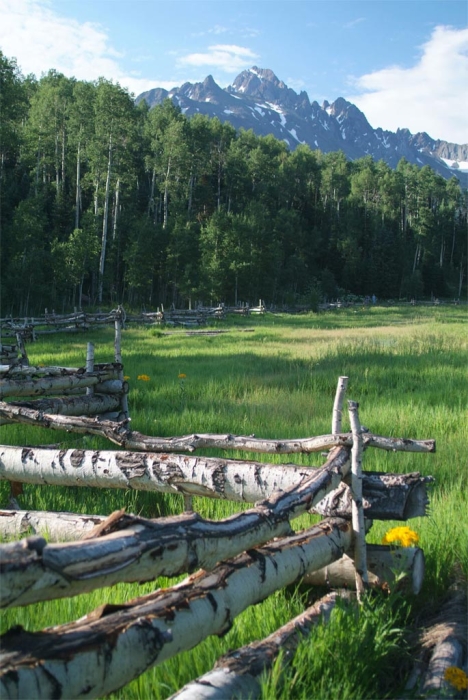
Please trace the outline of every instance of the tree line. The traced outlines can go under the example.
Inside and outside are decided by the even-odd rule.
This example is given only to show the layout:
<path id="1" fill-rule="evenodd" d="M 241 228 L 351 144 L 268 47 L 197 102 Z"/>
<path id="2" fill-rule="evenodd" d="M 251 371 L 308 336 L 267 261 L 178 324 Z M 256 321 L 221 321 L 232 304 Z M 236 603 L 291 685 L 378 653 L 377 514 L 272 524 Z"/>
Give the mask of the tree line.
<path id="1" fill-rule="evenodd" d="M 189 119 L 169 100 L 150 110 L 144 101 L 137 104 L 127 90 L 103 78 L 95 82 L 78 81 L 52 70 L 38 79 L 23 76 L 16 62 L 0 53 L 0 152 L 1 300 L 3 314 L 28 315 L 48 307 L 59 310 L 88 303 L 104 305 L 122 302 L 134 307 L 183 306 L 197 302 L 257 302 L 259 298 L 273 304 L 310 304 L 349 293 L 387 298 L 462 295 L 465 291 L 467 197 L 456 178 L 446 181 L 427 166 L 420 168 L 401 159 L 396 170 L 367 156 L 350 163 L 342 152 L 322 153 L 300 144 L 294 152 L 272 136 L 262 137 L 200 114 Z"/>

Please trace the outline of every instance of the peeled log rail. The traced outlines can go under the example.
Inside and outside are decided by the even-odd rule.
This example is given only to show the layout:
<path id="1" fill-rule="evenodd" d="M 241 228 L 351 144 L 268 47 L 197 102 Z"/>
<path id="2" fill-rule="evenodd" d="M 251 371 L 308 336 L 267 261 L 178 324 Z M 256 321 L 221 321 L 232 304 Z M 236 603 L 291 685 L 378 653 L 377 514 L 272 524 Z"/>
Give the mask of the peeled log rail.
<path id="1" fill-rule="evenodd" d="M 235 618 L 246 608 L 263 600 L 277 590 L 297 581 L 309 571 L 322 567 L 341 557 L 351 544 L 351 527 L 348 522 L 337 519 L 323 522 L 302 533 L 242 554 L 232 560 L 219 564 L 211 573 L 199 572 L 174 587 L 156 592 L 121 605 L 104 605 L 77 621 L 32 634 L 17 626 L 1 637 L 0 695 L 4 698 L 100 697 L 123 686 L 151 667 L 195 646 L 209 635 L 222 635 L 229 630 Z"/>
<path id="2" fill-rule="evenodd" d="M 372 520 L 378 519 L 405 520 L 426 515 L 428 501 L 426 484 L 434 482 L 433 477 L 421 477 L 418 472 L 406 475 L 394 474 L 379 474 L 372 472 L 363 472 L 363 503 L 365 516 Z M 48 542 L 70 541 L 78 539 L 96 525 L 105 521 L 108 516 L 100 515 L 80 515 L 73 513 L 54 513 L 46 511 L 34 511 L 0 510 L 0 537 L 6 539 L 16 539 L 29 533 L 46 536 Z M 351 509 L 349 487 L 342 483 L 308 511 L 324 516 L 350 518 Z"/>
<path id="3" fill-rule="evenodd" d="M 7 374 L 11 376 L 27 376 L 39 378 L 50 377 L 58 377 L 80 375 L 84 375 L 87 368 L 77 368 L 53 366 L 35 366 L 31 365 L 25 366 L 18 366 L 0 365 L 0 374 L 4 375 Z M 117 377 L 119 370 L 124 368 L 118 363 L 95 363 L 94 368 L 94 373 L 105 379 L 104 375 L 108 375 L 110 379 Z"/>
<path id="4" fill-rule="evenodd" d="M 411 592 L 416 595 L 420 592 L 424 578 L 425 564 L 423 550 L 416 547 L 405 548 L 401 547 L 396 548 L 383 545 L 367 545 L 368 583 L 371 588 L 379 588 L 392 590 L 397 585 L 399 590 L 403 589 Z M 329 586 L 333 588 L 344 588 L 351 589 L 355 588 L 355 568 L 353 559 L 345 554 L 342 559 L 324 568 L 305 575 L 304 580 L 305 585 L 322 586 Z"/>
<path id="5" fill-rule="evenodd" d="M 237 436 L 230 434 L 194 434 L 185 436 L 164 438 L 147 436 L 128 428 L 128 420 L 118 423 L 102 420 L 98 421 L 81 416 L 72 418 L 60 417 L 9 404 L 0 401 L 0 421 L 5 422 L 16 422 L 39 426 L 57 430 L 97 435 L 107 438 L 119 446 L 134 450 L 171 452 L 183 451 L 192 452 L 204 448 L 228 449 L 277 454 L 309 453 L 318 452 L 338 446 L 353 447 L 352 435 L 348 433 L 296 439 L 278 440 L 263 439 L 252 436 Z M 436 448 L 436 440 L 417 440 L 379 436 L 368 433 L 363 435 L 363 447 L 374 447 L 388 451 L 397 451 L 423 453 L 434 453 Z"/>
<path id="6" fill-rule="evenodd" d="M 31 511 L 7 510 L 0 510 L 0 539 L 9 540 L 21 538 L 28 534 L 32 534 L 46 536 L 49 542 L 70 541 L 76 540 L 107 519 L 106 516 L 82 515 L 69 512 Z"/>
<path id="7" fill-rule="evenodd" d="M 363 471 L 363 505 L 365 517 L 374 520 L 406 520 L 427 515 L 427 510 L 429 503 L 427 487 L 434 483 L 435 479 L 429 476 L 422 476 L 417 472 L 406 474 L 392 474 Z M 352 498 L 350 488 L 347 483 L 349 476 L 334 491 L 329 494 L 311 511 L 329 517 L 350 517 Z"/>
<path id="8" fill-rule="evenodd" d="M 251 700 L 262 697 L 260 677 L 266 671 L 271 669 L 280 652 L 283 654 L 282 661 L 284 665 L 291 660 L 300 642 L 306 638 L 315 625 L 329 618 L 337 600 L 340 596 L 336 593 L 330 593 L 319 600 L 315 604 L 264 639 L 227 653 L 218 659 L 213 670 L 194 680 L 173 695 L 167 700 L 228 700 L 238 698 L 247 698 Z"/>
<path id="9" fill-rule="evenodd" d="M 74 595 L 125 581 L 129 582 L 152 580 L 161 575 L 174 576 L 201 568 L 209 571 L 218 562 L 265 543 L 273 538 L 291 534 L 290 520 L 306 512 L 336 483 L 349 468 L 349 458 L 345 449 L 337 449 L 334 457 L 322 468 L 312 473 L 308 479 L 284 492 L 278 492 L 252 509 L 237 514 L 222 521 L 208 521 L 194 513 L 155 520 L 148 520 L 117 511 L 81 541 L 68 544 L 47 544 L 43 538 L 35 537 L 0 546 L 0 562 L 2 574 L 2 585 L 0 589 L 0 608 L 30 604 L 40 601 Z"/>
<path id="10" fill-rule="evenodd" d="M 93 394 L 91 395 L 81 394 L 77 396 L 44 398 L 33 401 L 12 402 L 11 405 L 37 411 L 56 415 L 79 416 L 83 414 L 96 415 L 109 411 L 114 411 L 120 407 L 122 394 Z M 3 422 L 0 417 L 0 426 Z"/>
<path id="11" fill-rule="evenodd" d="M 0 382 L 0 398 L 10 397 L 50 395 L 60 393 L 64 390 L 78 388 L 85 388 L 90 387 L 107 380 L 118 378 L 118 371 L 113 370 L 106 372 L 98 372 L 57 376 L 47 376 L 36 379 L 2 379 Z"/>

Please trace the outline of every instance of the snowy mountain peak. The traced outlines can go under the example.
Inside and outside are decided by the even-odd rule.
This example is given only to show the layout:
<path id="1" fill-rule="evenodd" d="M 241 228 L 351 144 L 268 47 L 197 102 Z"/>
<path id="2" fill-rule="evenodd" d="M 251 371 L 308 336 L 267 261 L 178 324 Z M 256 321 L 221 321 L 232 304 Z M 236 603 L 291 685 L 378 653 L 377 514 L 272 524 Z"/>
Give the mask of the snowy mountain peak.
<path id="1" fill-rule="evenodd" d="M 396 133 L 372 127 L 364 114 L 355 105 L 340 96 L 332 103 L 325 100 L 321 107 L 315 100 L 311 103 L 306 92 L 302 91 L 298 94 L 277 77 L 272 70 L 253 66 L 239 74 L 231 85 L 223 90 L 209 74 L 203 82 L 185 84 L 168 92 L 159 88 L 144 93 L 137 98 L 137 102 L 144 99 L 150 107 L 159 104 L 169 96 L 188 118 L 197 113 L 217 118 L 224 122 L 229 122 L 236 128 L 251 129 L 258 135 L 271 134 L 288 145 L 291 150 L 304 143 L 325 153 L 342 150 L 349 159 L 354 160 L 370 154 L 376 161 L 381 159 L 395 168 L 402 157 L 418 166 L 429 165 L 446 179 L 456 175 L 465 187 L 468 183 L 465 170 L 456 163 L 468 163 L 468 144 L 458 145 L 432 139 L 424 133 L 414 135 L 406 128 L 398 129 Z"/>

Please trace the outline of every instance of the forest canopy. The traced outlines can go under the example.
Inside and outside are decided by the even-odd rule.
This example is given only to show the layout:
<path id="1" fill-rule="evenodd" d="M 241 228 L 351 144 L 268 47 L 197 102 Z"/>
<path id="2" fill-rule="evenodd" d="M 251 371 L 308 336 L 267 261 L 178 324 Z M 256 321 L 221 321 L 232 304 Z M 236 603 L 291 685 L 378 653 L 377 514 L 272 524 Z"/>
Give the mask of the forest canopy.
<path id="1" fill-rule="evenodd" d="M 302 145 L 293 151 L 272 136 L 262 137 L 200 114 L 188 119 L 169 99 L 150 110 L 144 102 L 137 104 L 127 90 L 102 78 L 95 82 L 78 81 L 52 70 L 38 79 L 23 76 L 16 62 L 0 53 L 0 169 L 1 293 L 2 315 L 42 313 L 45 307 L 61 310 L 84 304 L 105 305 L 121 302 L 133 307 L 154 307 L 165 304 L 258 302 L 259 298 L 274 304 L 313 304 L 318 298 L 331 299 L 348 293 L 386 298 L 457 297 L 466 292 L 467 197 L 456 178 L 445 180 L 427 166 L 419 168 L 402 158 L 395 170 L 369 156 L 350 162 L 341 151 L 325 154 Z"/>

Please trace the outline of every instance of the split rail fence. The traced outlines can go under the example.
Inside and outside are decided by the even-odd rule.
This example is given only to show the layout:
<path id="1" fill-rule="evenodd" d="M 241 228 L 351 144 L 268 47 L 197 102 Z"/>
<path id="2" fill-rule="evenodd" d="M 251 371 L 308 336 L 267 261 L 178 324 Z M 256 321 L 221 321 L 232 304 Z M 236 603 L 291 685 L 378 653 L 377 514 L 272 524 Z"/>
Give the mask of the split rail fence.
<path id="1" fill-rule="evenodd" d="M 395 570 L 400 570 L 409 590 L 416 594 L 423 584 L 424 554 L 418 547 L 402 548 L 366 546 L 365 534 L 375 519 L 405 520 L 427 514 L 429 477 L 413 474 L 385 474 L 362 471 L 362 453 L 370 447 L 392 451 L 435 452 L 435 441 L 391 438 L 376 435 L 361 429 L 356 402 L 347 402 L 351 431 L 343 434 L 341 427 L 347 377 L 339 378 L 329 435 L 293 440 L 269 440 L 248 436 L 200 434 L 170 438 L 149 437 L 131 429 L 127 420 L 118 422 L 84 416 L 57 415 L 16 403 L 0 402 L 0 420 L 103 436 L 125 449 L 116 451 L 0 446 L 0 479 L 16 483 L 128 488 L 164 493 L 178 493 L 183 497 L 184 511 L 181 515 L 150 520 L 120 511 L 105 516 L 0 510 L 0 529 L 4 537 L 26 537 L 0 546 L 1 573 L 0 608 L 22 606 L 83 593 L 122 582 L 151 581 L 163 576 L 190 575 L 182 583 L 118 605 L 103 605 L 79 620 L 34 633 L 13 627 L 1 639 L 0 689 L 3 698 L 100 697 L 127 684 L 149 668 L 195 646 L 209 636 L 225 634 L 242 611 L 282 588 L 299 581 L 338 588 L 272 635 L 220 658 L 211 672 L 187 685 L 174 696 L 180 699 L 250 697 L 259 696 L 259 675 L 272 665 L 281 648 L 291 654 L 302 638 L 333 606 L 343 587 L 356 589 L 359 600 L 367 588 L 395 586 Z M 192 455 L 197 450 L 214 447 L 274 454 L 311 454 L 328 450 L 325 463 L 316 468 Z M 255 504 L 251 508 L 220 521 L 205 520 L 192 509 L 194 495 Z M 291 521 L 307 512 L 323 516 L 319 523 L 298 533 L 293 531 Z"/>

